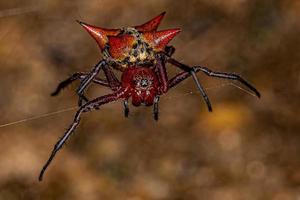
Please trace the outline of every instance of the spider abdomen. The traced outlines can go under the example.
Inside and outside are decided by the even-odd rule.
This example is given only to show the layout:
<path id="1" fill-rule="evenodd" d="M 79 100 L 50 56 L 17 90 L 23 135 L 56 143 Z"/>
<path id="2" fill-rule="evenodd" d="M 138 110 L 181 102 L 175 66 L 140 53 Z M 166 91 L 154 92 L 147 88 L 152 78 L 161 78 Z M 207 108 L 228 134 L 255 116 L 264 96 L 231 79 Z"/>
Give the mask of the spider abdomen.
<path id="1" fill-rule="evenodd" d="M 153 63 L 155 59 L 155 52 L 153 48 L 146 42 L 138 31 L 132 28 L 127 28 L 125 33 L 117 36 L 108 36 L 109 39 L 106 50 L 105 48 L 103 52 L 108 52 L 105 55 L 117 64 L 117 69 L 121 69 L 123 71 L 130 66 L 149 64 Z"/>
<path id="2" fill-rule="evenodd" d="M 81 22 L 79 22 L 97 42 L 103 54 L 104 58 L 114 63 L 114 67 L 119 70 L 123 71 L 130 66 L 140 65 L 151 64 L 155 61 L 155 54 L 164 50 L 167 45 L 180 31 L 178 28 L 159 31 L 156 30 L 160 21 L 164 14 L 161 14 L 156 18 L 145 24 L 140 26 L 131 27 L 127 27 L 120 29 L 108 29 L 94 26 Z"/>
<path id="3" fill-rule="evenodd" d="M 165 13 L 163 13 L 148 22 L 138 26 L 130 27 L 119 29 L 108 29 L 94 26 L 79 22 L 97 42 L 103 54 L 104 58 L 88 73 L 84 73 L 78 72 L 60 83 L 55 91 L 51 95 L 57 95 L 59 91 L 78 79 L 81 81 L 77 91 L 79 98 L 78 104 L 79 108 L 74 117 L 73 122 L 56 144 L 49 158 L 40 172 L 39 179 L 41 181 L 46 170 L 57 153 L 63 146 L 73 133 L 79 124 L 82 114 L 93 110 L 97 110 L 103 105 L 121 99 L 125 99 L 124 104 L 124 113 L 127 118 L 129 113 L 128 100 L 131 96 L 133 105 L 138 106 L 142 104 L 148 106 L 153 105 L 153 115 L 155 120 L 158 120 L 159 109 L 158 104 L 160 96 L 189 77 L 193 78 L 200 93 L 203 97 L 207 105 L 209 111 L 212 111 L 211 103 L 204 89 L 200 83 L 196 75 L 197 72 L 202 72 L 209 76 L 219 78 L 239 81 L 251 90 L 258 98 L 261 94 L 249 83 L 238 75 L 231 73 L 217 72 L 201 66 L 195 67 L 190 67 L 170 57 L 176 49 L 167 45 L 181 29 L 170 29 L 161 31 L 157 31 L 158 26 Z M 112 93 L 98 97 L 90 101 L 85 97 L 84 90 L 93 82 L 112 89 Z M 169 79 L 166 68 L 166 63 L 168 63 L 182 70 L 182 72 Z M 122 71 L 121 81 L 114 75 L 111 66 Z M 101 69 L 104 71 L 106 79 L 100 79 L 96 77 L 99 73 Z"/>

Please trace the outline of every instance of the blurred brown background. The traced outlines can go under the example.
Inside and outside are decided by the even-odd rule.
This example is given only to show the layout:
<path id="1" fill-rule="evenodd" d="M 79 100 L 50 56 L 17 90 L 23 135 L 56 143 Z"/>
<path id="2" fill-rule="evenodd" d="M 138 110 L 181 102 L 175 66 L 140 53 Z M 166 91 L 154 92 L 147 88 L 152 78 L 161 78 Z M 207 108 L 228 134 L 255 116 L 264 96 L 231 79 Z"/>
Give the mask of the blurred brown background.
<path id="1" fill-rule="evenodd" d="M 1 124 L 77 106 L 77 98 L 75 94 L 76 83 L 64 91 L 59 97 L 53 98 L 49 95 L 60 81 L 77 71 L 87 71 L 101 58 L 96 42 L 74 21 L 77 19 L 103 27 L 120 27 L 140 24 L 167 10 L 160 29 L 179 27 L 183 30 L 171 43 L 178 48 L 174 57 L 190 65 L 202 64 L 215 70 L 237 72 L 254 84 L 263 95 L 260 100 L 235 87 L 229 86 L 228 82 L 199 75 L 212 101 L 214 112 L 208 113 L 201 96 L 196 91 L 191 78 L 161 98 L 159 123 L 152 120 L 152 109 L 143 107 L 135 108 L 131 106 L 130 118 L 124 119 L 121 101 L 104 106 L 100 110 L 85 115 L 76 133 L 58 155 L 47 171 L 43 183 L 37 181 L 39 171 L 49 155 L 55 143 L 72 121 L 75 110 L 70 111 L 18 124 L 0 128 L 0 200 L 27 199 L 74 199 L 177 200 L 189 199 L 236 200 L 268 199 L 277 200 L 300 200 L 300 120 L 299 116 L 300 78 L 299 67 L 300 45 L 300 0 L 190 0 L 186 1 L 160 0 L 143 1 L 135 0 L 122 1 L 112 0 L 69 1 L 47 0 L 38 1 L 2 0 L 0 4 L 0 86 L 1 96 L 0 100 Z M 89 87 L 88 96 L 95 97 L 111 92 L 102 87 Z M 179 71 L 173 67 L 168 66 L 171 75 Z"/>

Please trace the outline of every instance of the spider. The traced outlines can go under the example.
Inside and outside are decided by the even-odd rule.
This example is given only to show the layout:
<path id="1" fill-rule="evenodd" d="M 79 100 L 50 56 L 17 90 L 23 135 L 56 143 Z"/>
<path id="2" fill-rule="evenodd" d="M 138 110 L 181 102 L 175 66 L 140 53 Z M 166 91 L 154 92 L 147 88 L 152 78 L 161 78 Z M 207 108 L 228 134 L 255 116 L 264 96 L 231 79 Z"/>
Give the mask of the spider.
<path id="1" fill-rule="evenodd" d="M 239 81 L 255 93 L 258 98 L 261 94 L 249 83 L 238 75 L 233 73 L 228 73 L 216 72 L 202 66 L 197 66 L 191 67 L 171 58 L 176 49 L 172 46 L 167 45 L 180 31 L 180 29 L 171 29 L 160 31 L 156 31 L 165 14 L 165 12 L 139 26 L 127 27 L 119 29 L 107 29 L 94 26 L 78 21 L 97 42 L 103 55 L 103 59 L 94 66 L 89 73 L 77 72 L 67 79 L 61 82 L 51 96 L 58 95 L 60 91 L 75 80 L 80 80 L 80 84 L 77 90 L 79 98 L 78 104 L 79 108 L 75 115 L 74 119 L 70 126 L 56 144 L 49 158 L 41 170 L 38 181 L 42 181 L 44 173 L 57 153 L 73 133 L 79 124 L 82 114 L 99 108 L 103 105 L 120 99 L 124 100 L 124 115 L 128 118 L 129 112 L 128 100 L 131 98 L 132 104 L 135 106 L 145 105 L 146 106 L 153 106 L 154 119 L 158 120 L 159 107 L 158 106 L 160 96 L 166 93 L 172 88 L 180 83 L 189 77 L 192 77 L 210 112 L 213 110 L 209 99 L 204 89 L 196 76 L 196 72 L 202 72 L 208 76 Z M 90 101 L 84 94 L 85 90 L 92 82 L 111 89 L 113 93 L 98 97 Z M 169 79 L 166 70 L 166 63 L 168 63 L 182 70 L 180 73 Z M 112 69 L 118 70 L 122 72 L 120 80 L 116 77 Z M 99 71 L 103 69 L 106 79 L 97 78 Z"/>

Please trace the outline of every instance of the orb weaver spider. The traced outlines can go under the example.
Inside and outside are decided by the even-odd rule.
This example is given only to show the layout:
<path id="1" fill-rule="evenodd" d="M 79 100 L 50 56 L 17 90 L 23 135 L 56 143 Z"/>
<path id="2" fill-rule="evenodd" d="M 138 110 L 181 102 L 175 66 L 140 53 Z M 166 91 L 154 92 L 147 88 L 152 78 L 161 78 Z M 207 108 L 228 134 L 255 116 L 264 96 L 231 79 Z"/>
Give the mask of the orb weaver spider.
<path id="1" fill-rule="evenodd" d="M 89 34 L 95 39 L 99 46 L 103 55 L 103 59 L 94 66 L 89 73 L 78 72 L 60 83 L 57 88 L 52 94 L 52 96 L 58 95 L 60 91 L 75 80 L 80 80 L 80 84 L 77 90 L 79 98 L 78 104 L 79 108 L 75 115 L 74 119 L 70 126 L 64 134 L 55 145 L 52 153 L 40 172 L 39 179 L 41 181 L 47 168 L 57 153 L 73 133 L 79 124 L 82 114 L 97 109 L 103 105 L 120 99 L 124 99 L 124 113 L 127 118 L 129 113 L 128 100 L 131 97 L 133 106 L 138 106 L 142 105 L 149 106 L 153 105 L 154 119 L 158 121 L 158 104 L 160 96 L 167 93 L 170 89 L 179 84 L 190 76 L 194 79 L 196 86 L 205 101 L 209 111 L 213 110 L 209 99 L 205 91 L 196 75 L 197 72 L 202 72 L 208 76 L 239 81 L 255 93 L 258 98 L 261 94 L 249 83 L 238 75 L 231 73 L 215 72 L 205 67 L 199 66 L 190 67 L 172 58 L 175 48 L 167 45 L 180 31 L 180 29 L 171 29 L 160 31 L 156 31 L 165 14 L 165 12 L 139 26 L 127 27 L 120 29 L 107 29 L 94 26 L 78 21 Z M 87 98 L 84 94 L 85 90 L 92 82 L 110 88 L 113 93 L 98 97 L 90 101 Z M 166 69 L 167 62 L 183 71 L 169 79 Z M 118 70 L 122 72 L 121 81 L 116 77 L 112 69 Z M 105 79 L 96 78 L 101 69 L 104 71 Z"/>

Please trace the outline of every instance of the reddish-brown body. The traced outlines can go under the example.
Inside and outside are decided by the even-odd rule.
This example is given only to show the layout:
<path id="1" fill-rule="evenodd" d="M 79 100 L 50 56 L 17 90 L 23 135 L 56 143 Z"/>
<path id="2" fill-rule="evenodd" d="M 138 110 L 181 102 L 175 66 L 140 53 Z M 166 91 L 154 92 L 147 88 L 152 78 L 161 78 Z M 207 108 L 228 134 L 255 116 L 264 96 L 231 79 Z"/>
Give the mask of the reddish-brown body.
<path id="1" fill-rule="evenodd" d="M 132 103 L 134 106 L 138 106 L 142 104 L 149 106 L 153 105 L 154 99 L 156 95 L 159 95 L 159 91 L 158 78 L 156 74 L 150 68 L 135 66 L 137 67 L 132 67 L 127 69 L 123 72 L 121 80 L 122 80 L 122 90 L 124 90 L 124 96 L 123 98 L 127 99 L 131 97 L 132 97 Z"/>
<path id="2" fill-rule="evenodd" d="M 83 22 L 79 22 L 96 41 L 98 44 L 103 55 L 105 59 L 111 62 L 112 67 L 121 71 L 123 71 L 131 66 L 141 66 L 147 64 L 155 64 L 155 54 L 162 52 L 170 41 L 180 32 L 179 28 L 170 29 L 159 31 L 157 29 L 165 13 L 163 13 L 144 24 L 137 26 L 130 27 L 126 27 L 121 29 L 108 29 L 87 24 Z"/>
<path id="3" fill-rule="evenodd" d="M 120 99 L 124 99 L 124 113 L 127 118 L 129 113 L 128 100 L 130 98 L 134 106 L 144 105 L 149 106 L 153 105 L 154 120 L 158 120 L 158 107 L 159 97 L 168 92 L 169 89 L 177 85 L 187 78 L 192 76 L 200 93 L 203 97 L 207 105 L 209 111 L 212 111 L 210 101 L 204 89 L 200 83 L 196 75 L 197 72 L 202 72 L 209 76 L 225 79 L 236 80 L 245 85 L 259 97 L 259 92 L 250 84 L 245 80 L 236 74 L 230 73 L 215 72 L 205 67 L 199 66 L 189 67 L 189 66 L 179 62 L 171 57 L 175 50 L 173 46 L 167 46 L 170 41 L 180 32 L 180 29 L 170 29 L 162 31 L 156 31 L 165 13 L 164 12 L 151 20 L 141 25 L 119 29 L 108 29 L 94 26 L 81 22 L 80 23 L 97 42 L 103 54 L 103 59 L 88 73 L 75 73 L 69 78 L 59 84 L 56 90 L 52 95 L 56 95 L 65 87 L 75 80 L 80 79 L 80 84 L 77 91 L 79 98 L 79 109 L 76 114 L 72 123 L 63 136 L 56 144 L 48 160 L 41 171 L 39 178 L 41 181 L 45 171 L 58 151 L 60 150 L 66 141 L 72 134 L 78 125 L 82 114 L 89 111 L 97 109 L 104 104 Z M 90 101 L 84 94 L 84 90 L 89 86 L 91 82 L 110 88 L 112 93 L 98 97 Z M 183 70 L 172 78 L 168 77 L 166 66 L 167 63 Z M 114 74 L 112 68 L 122 71 L 122 76 L 120 81 Z M 105 81 L 96 77 L 102 69 L 106 77 Z"/>

